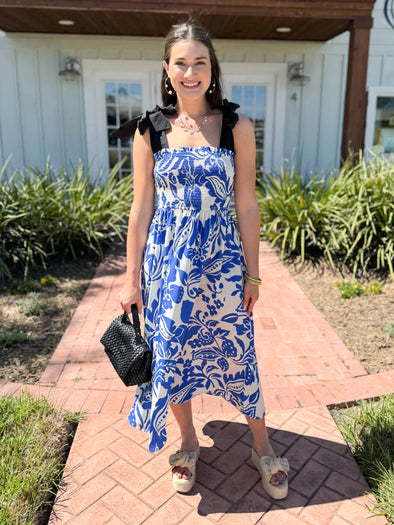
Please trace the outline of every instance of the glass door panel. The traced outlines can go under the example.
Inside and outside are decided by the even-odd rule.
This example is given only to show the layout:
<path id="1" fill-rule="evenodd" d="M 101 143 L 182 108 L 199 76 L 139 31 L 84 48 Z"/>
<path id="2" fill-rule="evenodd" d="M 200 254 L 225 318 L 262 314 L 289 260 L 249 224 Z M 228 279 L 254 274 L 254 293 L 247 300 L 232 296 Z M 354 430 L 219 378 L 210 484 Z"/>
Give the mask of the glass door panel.
<path id="1" fill-rule="evenodd" d="M 109 169 L 113 168 L 117 162 L 121 161 L 125 157 L 127 158 L 120 171 L 120 176 L 126 175 L 132 172 L 132 141 L 124 142 L 111 136 L 112 132 L 121 125 L 142 113 L 142 84 L 139 82 L 105 82 L 105 103 L 107 130 L 107 140 Z"/>
<path id="2" fill-rule="evenodd" d="M 233 84 L 231 87 L 231 100 L 240 105 L 240 112 L 249 118 L 252 122 L 255 130 L 256 146 L 256 172 L 263 172 L 264 157 L 266 110 L 266 95 L 267 87 L 264 85 L 251 85 Z"/>
<path id="3" fill-rule="evenodd" d="M 376 102 L 376 107 L 374 129 L 373 143 L 372 150 L 379 154 L 394 154 L 394 93 L 393 96 L 378 96 Z"/>

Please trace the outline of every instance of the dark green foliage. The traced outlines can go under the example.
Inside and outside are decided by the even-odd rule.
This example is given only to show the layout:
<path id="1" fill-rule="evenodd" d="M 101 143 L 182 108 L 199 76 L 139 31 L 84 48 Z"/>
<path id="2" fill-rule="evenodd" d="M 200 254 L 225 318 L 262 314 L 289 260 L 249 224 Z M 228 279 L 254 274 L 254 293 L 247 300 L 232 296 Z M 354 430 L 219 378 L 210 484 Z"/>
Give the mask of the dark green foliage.
<path id="1" fill-rule="evenodd" d="M 18 343 L 27 341 L 27 335 L 23 332 L 13 329 L 8 329 L 0 328 L 0 347 L 10 347 Z"/>
<path id="2" fill-rule="evenodd" d="M 259 182 L 259 202 L 261 214 L 261 227 L 262 235 L 274 245 L 280 245 L 282 254 L 300 254 L 303 261 L 307 258 L 320 257 L 324 252 L 332 261 L 333 252 L 330 219 L 333 214 L 338 212 L 337 203 L 333 202 L 332 196 L 337 192 L 338 182 L 333 176 L 325 180 L 316 174 L 308 181 L 304 182 L 299 170 L 287 172 L 282 170 L 278 177 L 271 175 L 263 175 Z"/>
<path id="3" fill-rule="evenodd" d="M 7 293 L 14 295 L 19 294 L 24 295 L 32 292 L 36 292 L 40 290 L 41 286 L 40 282 L 31 278 L 27 278 L 23 280 L 21 279 L 13 280 L 7 289 Z"/>
<path id="4" fill-rule="evenodd" d="M 6 173 L 6 164 L 0 172 L 0 276 L 11 276 L 14 269 L 23 269 L 26 278 L 31 265 L 39 265 L 45 268 L 48 257 L 55 255 L 65 256 L 71 254 L 73 258 L 86 254 L 93 253 L 103 255 L 102 249 L 116 238 L 124 235 L 127 225 L 126 221 L 132 198 L 132 176 L 126 177 L 120 180 L 118 174 L 120 163 L 113 169 L 106 180 L 102 174 L 94 181 L 90 180 L 88 172 L 81 163 L 68 174 L 64 169 L 55 174 L 48 161 L 44 170 L 29 167 L 24 170 L 15 171 L 9 178 Z"/>
<path id="5" fill-rule="evenodd" d="M 261 228 L 262 236 L 281 249 L 282 256 L 289 255 L 300 255 L 303 260 L 326 255 L 332 264 L 343 263 L 351 267 L 354 274 L 366 272 L 371 269 L 385 269 L 394 277 L 394 164 L 379 158 L 374 158 L 368 161 L 360 161 L 355 167 L 349 160 L 338 173 L 325 177 L 320 177 L 316 174 L 308 181 L 304 181 L 299 170 L 287 172 L 283 170 L 278 176 L 268 175 L 259 178 L 257 188 L 261 217 Z"/>

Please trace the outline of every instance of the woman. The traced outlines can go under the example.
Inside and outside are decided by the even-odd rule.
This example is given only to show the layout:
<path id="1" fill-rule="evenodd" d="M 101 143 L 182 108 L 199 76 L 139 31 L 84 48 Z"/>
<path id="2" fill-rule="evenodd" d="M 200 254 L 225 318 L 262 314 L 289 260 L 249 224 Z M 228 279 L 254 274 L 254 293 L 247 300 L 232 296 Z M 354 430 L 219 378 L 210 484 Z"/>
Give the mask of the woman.
<path id="1" fill-rule="evenodd" d="M 172 27 L 165 41 L 162 84 L 162 96 L 165 106 L 123 125 L 114 135 L 127 140 L 133 135 L 134 195 L 129 221 L 126 282 L 120 294 L 120 304 L 129 314 L 135 302 L 140 313 L 144 307 L 145 336 L 154 353 L 152 382 L 139 385 L 129 417 L 130 425 L 150 433 L 149 449 L 153 452 L 164 445 L 166 438 L 165 424 L 169 405 L 180 427 L 181 449 L 170 457 L 174 488 L 180 492 L 189 492 L 195 480 L 195 467 L 199 452 L 198 440 L 193 424 L 191 399 L 202 393 L 222 396 L 244 413 L 254 438 L 252 461 L 261 473 L 264 488 L 273 498 L 280 499 L 287 495 L 287 461 L 277 458 L 270 444 L 264 420 L 265 410 L 258 375 L 253 338 L 252 310 L 258 298 L 259 213 L 255 193 L 255 144 L 253 127 L 249 119 L 235 113 L 236 105 L 222 100 L 219 64 L 209 36 L 204 29 L 189 21 Z M 233 188 L 242 248 L 235 225 L 228 211 Z"/>

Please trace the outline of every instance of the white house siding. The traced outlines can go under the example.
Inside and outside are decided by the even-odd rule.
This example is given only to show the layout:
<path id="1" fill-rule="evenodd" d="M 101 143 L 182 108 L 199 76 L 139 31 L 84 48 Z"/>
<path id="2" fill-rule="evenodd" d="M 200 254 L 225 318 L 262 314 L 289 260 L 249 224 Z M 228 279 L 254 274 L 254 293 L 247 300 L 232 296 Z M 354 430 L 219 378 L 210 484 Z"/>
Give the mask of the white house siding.
<path id="1" fill-rule="evenodd" d="M 89 59 L 161 61 L 162 39 L 124 37 L 71 36 L 16 34 L 0 35 L 0 163 L 4 162 L 12 154 L 11 165 L 16 168 L 31 165 L 43 166 L 49 154 L 55 167 L 74 165 L 81 159 L 87 162 L 87 149 L 83 86 L 83 76 L 75 82 L 66 82 L 57 73 L 64 68 L 66 56 L 70 56 L 79 60 Z M 339 164 L 346 81 L 348 44 L 349 34 L 345 33 L 328 43 L 216 40 L 215 45 L 220 61 L 224 63 L 251 63 L 251 72 L 255 62 L 282 64 L 304 60 L 304 73 L 311 77 L 311 82 L 302 88 L 287 83 L 283 158 L 288 162 L 302 165 L 304 171 L 333 169 Z M 372 31 L 367 86 L 394 86 L 394 30 L 390 27 L 383 14 L 384 0 L 377 0 L 374 12 L 374 27 Z"/>

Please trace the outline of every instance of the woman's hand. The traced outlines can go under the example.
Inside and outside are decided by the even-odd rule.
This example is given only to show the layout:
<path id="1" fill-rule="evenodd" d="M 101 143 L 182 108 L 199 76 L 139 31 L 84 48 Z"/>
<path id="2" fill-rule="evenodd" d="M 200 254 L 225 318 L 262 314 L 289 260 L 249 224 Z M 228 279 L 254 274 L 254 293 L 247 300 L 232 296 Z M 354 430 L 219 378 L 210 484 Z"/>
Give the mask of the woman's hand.
<path id="1" fill-rule="evenodd" d="M 259 288 L 258 286 L 248 282 L 244 282 L 244 294 L 243 305 L 246 310 L 247 308 L 247 313 L 249 316 L 252 312 L 254 306 L 259 297 Z"/>
<path id="2" fill-rule="evenodd" d="M 123 309 L 129 314 L 131 313 L 131 306 L 135 303 L 137 307 L 139 313 L 142 313 L 142 297 L 141 290 L 140 286 L 132 285 L 126 283 L 119 294 L 120 303 Z"/>

